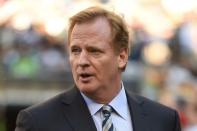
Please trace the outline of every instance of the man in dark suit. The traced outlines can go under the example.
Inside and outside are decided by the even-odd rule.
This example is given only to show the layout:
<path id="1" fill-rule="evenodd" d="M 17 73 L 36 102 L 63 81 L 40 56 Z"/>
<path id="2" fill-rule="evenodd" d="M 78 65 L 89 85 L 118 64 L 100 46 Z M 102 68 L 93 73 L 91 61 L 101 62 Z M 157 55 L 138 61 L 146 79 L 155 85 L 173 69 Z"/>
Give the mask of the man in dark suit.
<path id="1" fill-rule="evenodd" d="M 76 86 L 43 103 L 30 107 L 20 112 L 17 119 L 15 131 L 181 131 L 178 114 L 175 110 L 166 107 L 142 97 L 133 94 L 129 91 L 125 89 L 124 84 L 121 80 L 121 74 L 125 69 L 127 64 L 129 52 L 129 35 L 126 24 L 121 17 L 112 12 L 99 7 L 90 7 L 90 8 L 83 10 L 70 18 L 70 24 L 68 34 L 68 44 L 67 46 L 69 54 L 69 59 L 75 84 Z"/>

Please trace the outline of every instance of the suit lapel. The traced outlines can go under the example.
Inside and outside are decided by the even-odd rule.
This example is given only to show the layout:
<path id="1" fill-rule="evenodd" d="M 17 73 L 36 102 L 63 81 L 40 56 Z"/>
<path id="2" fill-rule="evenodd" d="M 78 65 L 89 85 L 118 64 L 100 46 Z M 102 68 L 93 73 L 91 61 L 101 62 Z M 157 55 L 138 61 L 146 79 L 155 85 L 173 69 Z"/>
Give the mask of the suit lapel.
<path id="1" fill-rule="evenodd" d="M 79 91 L 75 87 L 66 93 L 63 97 L 62 101 L 64 105 L 63 107 L 63 111 L 66 118 L 69 122 L 72 127 L 73 127 L 75 131 L 97 131 L 96 127 L 95 126 L 94 122 L 90 113 L 89 112 L 88 108 L 84 100 Z"/>
<path id="2" fill-rule="evenodd" d="M 133 127 L 133 131 L 150 131 L 148 123 L 148 116 L 146 112 L 145 113 L 145 108 L 144 110 L 142 106 L 143 104 L 143 100 L 140 100 L 135 97 L 134 94 L 133 95 L 130 91 L 126 90 L 127 94 L 128 103 L 129 105 L 130 111 Z"/>

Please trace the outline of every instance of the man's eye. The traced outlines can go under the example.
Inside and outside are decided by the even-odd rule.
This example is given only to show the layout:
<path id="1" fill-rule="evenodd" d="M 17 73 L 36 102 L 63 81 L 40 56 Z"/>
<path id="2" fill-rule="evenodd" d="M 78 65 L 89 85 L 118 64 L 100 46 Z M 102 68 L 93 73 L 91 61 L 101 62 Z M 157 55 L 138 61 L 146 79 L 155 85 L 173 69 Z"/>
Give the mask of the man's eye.
<path id="1" fill-rule="evenodd" d="M 101 51 L 97 49 L 90 49 L 89 52 L 94 54 L 98 54 L 102 52 Z"/>
<path id="2" fill-rule="evenodd" d="M 70 52 L 74 53 L 78 53 L 82 50 L 79 48 L 74 48 L 70 50 L 72 51 Z"/>
<path id="3" fill-rule="evenodd" d="M 89 52 L 96 53 L 99 51 L 94 49 Z"/>

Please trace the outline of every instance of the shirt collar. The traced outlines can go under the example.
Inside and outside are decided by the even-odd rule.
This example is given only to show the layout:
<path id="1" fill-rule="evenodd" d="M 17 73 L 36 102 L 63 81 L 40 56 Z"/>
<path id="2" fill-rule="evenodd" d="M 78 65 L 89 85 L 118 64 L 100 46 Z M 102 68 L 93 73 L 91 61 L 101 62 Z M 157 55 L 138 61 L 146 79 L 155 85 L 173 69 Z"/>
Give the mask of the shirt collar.
<path id="1" fill-rule="evenodd" d="M 96 103 L 96 102 L 91 99 L 81 92 L 82 95 L 89 109 L 91 115 L 93 115 L 97 113 L 101 108 L 103 105 L 103 104 Z"/>
<path id="2" fill-rule="evenodd" d="M 122 87 L 120 91 L 116 97 L 108 104 L 111 105 L 113 108 L 122 118 L 127 119 L 129 118 L 127 117 L 131 114 L 127 114 L 129 113 L 129 110 L 127 100 L 125 89 L 123 84 L 122 82 Z"/>
<path id="3" fill-rule="evenodd" d="M 129 114 L 129 110 L 127 100 L 125 89 L 123 83 L 121 85 L 122 87 L 120 91 L 117 95 L 109 104 L 110 105 L 111 105 L 118 115 L 119 115 L 124 119 L 130 119 L 127 117 L 131 114 Z M 84 99 L 87 104 L 88 107 L 91 114 L 92 115 L 96 114 L 101 108 L 104 105 L 102 104 L 97 103 L 85 95 L 86 94 L 81 93 Z"/>

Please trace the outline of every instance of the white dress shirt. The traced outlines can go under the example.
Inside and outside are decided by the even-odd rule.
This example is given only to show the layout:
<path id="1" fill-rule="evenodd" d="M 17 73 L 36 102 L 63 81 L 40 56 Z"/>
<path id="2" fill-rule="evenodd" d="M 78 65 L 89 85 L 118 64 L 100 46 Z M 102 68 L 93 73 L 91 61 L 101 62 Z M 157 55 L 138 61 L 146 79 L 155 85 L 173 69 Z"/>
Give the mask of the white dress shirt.
<path id="1" fill-rule="evenodd" d="M 133 131 L 132 123 L 131 121 L 131 117 L 128 104 L 126 95 L 125 90 L 123 85 L 122 83 L 122 87 L 120 91 L 116 97 L 108 104 L 113 107 L 113 109 L 117 112 L 112 112 L 111 117 L 112 115 L 112 120 L 114 127 L 115 125 L 116 131 Z M 96 103 L 96 102 L 86 96 L 82 93 L 81 93 L 86 102 L 88 107 L 97 129 L 97 131 L 102 131 L 102 115 L 100 109 L 102 108 L 103 104 Z"/>

